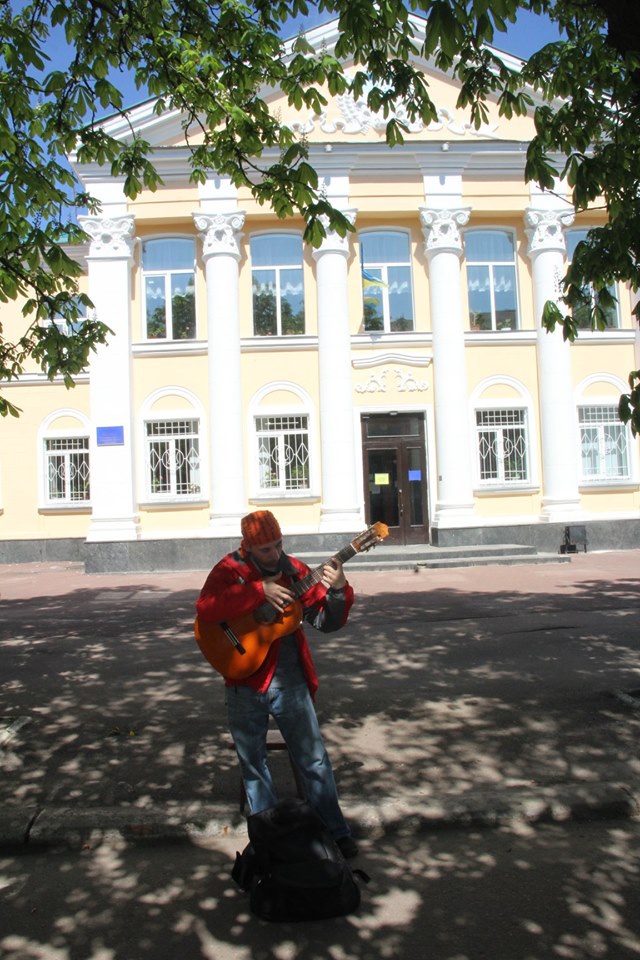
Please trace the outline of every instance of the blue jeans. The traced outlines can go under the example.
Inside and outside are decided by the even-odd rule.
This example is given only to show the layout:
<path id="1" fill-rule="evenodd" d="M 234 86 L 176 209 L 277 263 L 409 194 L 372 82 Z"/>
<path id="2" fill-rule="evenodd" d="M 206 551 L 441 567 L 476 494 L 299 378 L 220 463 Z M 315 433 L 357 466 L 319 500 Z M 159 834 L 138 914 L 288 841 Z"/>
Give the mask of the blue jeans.
<path id="1" fill-rule="evenodd" d="M 270 714 L 274 719 L 288 747 L 291 758 L 296 767 L 307 801 L 323 819 L 335 839 L 350 835 L 350 831 L 340 808 L 333 770 L 322 737 L 314 706 L 306 683 L 299 683 L 293 686 L 280 688 L 273 685 L 262 695 L 243 685 L 225 688 L 229 729 L 235 743 L 250 812 L 257 813 L 274 805 L 278 798 L 268 765 L 266 739 Z"/>

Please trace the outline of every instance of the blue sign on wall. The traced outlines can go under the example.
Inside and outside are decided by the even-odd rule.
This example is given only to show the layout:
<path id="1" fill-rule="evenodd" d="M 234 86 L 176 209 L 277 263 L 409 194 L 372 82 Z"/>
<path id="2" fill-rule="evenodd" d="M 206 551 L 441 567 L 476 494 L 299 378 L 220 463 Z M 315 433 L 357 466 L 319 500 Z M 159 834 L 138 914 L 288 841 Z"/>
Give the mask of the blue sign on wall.
<path id="1" fill-rule="evenodd" d="M 97 427 L 96 433 L 97 435 L 97 446 L 124 445 L 124 426 L 108 426 L 106 427 Z"/>

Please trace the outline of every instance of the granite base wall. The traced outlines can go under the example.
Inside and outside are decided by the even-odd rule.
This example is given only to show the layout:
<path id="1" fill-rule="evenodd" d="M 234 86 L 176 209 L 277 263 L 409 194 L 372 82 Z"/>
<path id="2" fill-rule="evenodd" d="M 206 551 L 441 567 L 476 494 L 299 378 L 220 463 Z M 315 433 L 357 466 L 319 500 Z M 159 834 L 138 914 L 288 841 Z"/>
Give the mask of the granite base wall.
<path id="1" fill-rule="evenodd" d="M 433 546 L 444 547 L 514 544 L 533 546 L 540 552 L 557 552 L 563 542 L 565 527 L 573 525 L 586 528 L 587 550 L 618 549 L 631 549 L 640 548 L 640 518 L 620 520 L 578 521 L 574 524 L 560 523 L 544 523 L 517 525 L 509 525 L 440 529 L 433 527 L 431 541 Z"/>
<path id="2" fill-rule="evenodd" d="M 0 541 L 0 564 L 39 562 L 45 563 L 66 562 L 82 562 L 87 573 L 138 572 L 182 570 L 208 570 L 224 555 L 238 546 L 238 538 L 220 538 L 167 539 L 89 543 L 82 539 L 20 540 Z M 557 553 L 564 539 L 565 523 L 535 524 L 432 529 L 431 545 L 425 544 L 425 549 L 514 544 L 530 546 L 543 553 Z M 640 518 L 636 519 L 589 521 L 576 525 L 586 528 L 587 550 L 620 549 L 640 549 Z M 287 550 L 293 554 L 310 553 L 330 556 L 361 531 L 287 536 Z M 403 547 L 394 548 L 401 554 Z"/>

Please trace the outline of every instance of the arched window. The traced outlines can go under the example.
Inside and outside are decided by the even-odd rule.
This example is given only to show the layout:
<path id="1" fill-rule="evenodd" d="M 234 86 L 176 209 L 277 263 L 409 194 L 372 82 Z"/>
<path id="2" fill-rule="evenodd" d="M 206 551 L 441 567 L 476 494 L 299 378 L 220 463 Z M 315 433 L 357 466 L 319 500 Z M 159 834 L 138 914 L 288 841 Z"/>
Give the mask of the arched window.
<path id="1" fill-rule="evenodd" d="M 399 230 L 380 230 L 363 233 L 359 236 L 362 279 L 364 328 L 366 332 L 384 331 L 390 333 L 414 330 L 414 317 L 410 243 L 408 234 Z"/>
<path id="2" fill-rule="evenodd" d="M 310 488 L 309 435 L 308 416 L 303 414 L 259 416 L 255 417 L 255 426 L 259 471 L 259 488 L 261 493 L 282 494 L 307 492 Z"/>
<path id="3" fill-rule="evenodd" d="M 297 234 L 273 233 L 253 236 L 250 241 L 252 276 L 253 306 L 253 328 L 255 336 L 301 335 L 305 333 L 305 323 L 302 238 Z"/>
<path id="4" fill-rule="evenodd" d="M 147 398 L 142 409 L 142 436 L 145 458 L 145 479 L 143 497 L 151 501 L 169 501 L 200 500 L 203 490 L 201 449 L 202 413 L 198 402 L 190 392 L 177 387 L 168 387 L 158 391 Z"/>
<path id="5" fill-rule="evenodd" d="M 519 327 L 515 239 L 513 234 L 509 231 L 482 229 L 471 229 L 464 234 L 470 325 L 471 330 L 489 331 L 513 330 Z"/>
<path id="6" fill-rule="evenodd" d="M 597 303 L 596 292 L 590 283 L 583 290 L 585 301 L 584 305 L 573 311 L 573 317 L 579 329 L 591 329 L 591 312 Z M 617 300 L 612 308 L 602 307 L 608 327 L 618 328 L 620 324 L 616 285 L 613 284 L 607 287 L 608 292 Z M 588 229 L 582 230 L 571 230 L 567 232 L 566 240 L 568 260 L 571 264 L 577 245 L 587 238 Z"/>
<path id="7" fill-rule="evenodd" d="M 481 485 L 509 486 L 515 484 L 527 483 L 530 478 L 530 472 L 528 446 L 528 425 L 527 410 L 520 407 L 501 407 L 490 409 L 476 409 L 476 424 L 479 480 Z"/>
<path id="8" fill-rule="evenodd" d="M 535 425 L 532 398 L 519 380 L 501 375 L 489 377 L 477 386 L 471 397 L 476 439 L 476 482 L 479 489 L 491 488 L 501 490 L 530 488 L 537 484 Z"/>
<path id="9" fill-rule="evenodd" d="M 259 499 L 274 498 L 278 499 L 303 498 L 311 496 L 318 479 L 314 475 L 314 424 L 311 399 L 301 387 L 293 383 L 281 381 L 268 384 L 255 395 L 250 405 L 251 427 L 252 433 L 251 482 L 252 496 Z"/>
<path id="10" fill-rule="evenodd" d="M 145 330 L 147 339 L 178 340 L 194 339 L 196 335 L 195 300 L 195 242 L 192 238 L 166 237 L 167 238 L 145 240 L 142 244 L 142 260 Z"/>
<path id="11" fill-rule="evenodd" d="M 145 421 L 145 441 L 146 445 L 148 492 L 150 497 L 159 499 L 197 496 L 201 495 L 200 470 L 199 420 L 190 418 L 179 419 L 154 419 Z"/>
<path id="12" fill-rule="evenodd" d="M 41 442 L 43 507 L 51 508 L 87 507 L 90 500 L 89 422 L 78 412 L 73 410 L 59 410 L 47 418 L 40 431 Z"/>
<path id="13" fill-rule="evenodd" d="M 631 480 L 631 471 L 629 450 L 630 440 L 628 427 L 619 420 L 616 403 L 591 403 L 578 406 L 580 433 L 581 467 L 581 481 L 586 484 L 597 484 L 627 481 Z"/>

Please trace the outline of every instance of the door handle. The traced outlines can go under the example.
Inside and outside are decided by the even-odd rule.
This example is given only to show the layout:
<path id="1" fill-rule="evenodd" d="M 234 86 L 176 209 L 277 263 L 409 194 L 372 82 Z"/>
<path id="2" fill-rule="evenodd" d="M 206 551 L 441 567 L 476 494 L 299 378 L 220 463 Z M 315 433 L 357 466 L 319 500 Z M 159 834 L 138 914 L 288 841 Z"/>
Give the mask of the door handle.
<path id="1" fill-rule="evenodd" d="M 400 488 L 398 491 L 399 513 L 400 517 L 404 516 L 403 515 L 403 502 L 402 491 Z"/>

